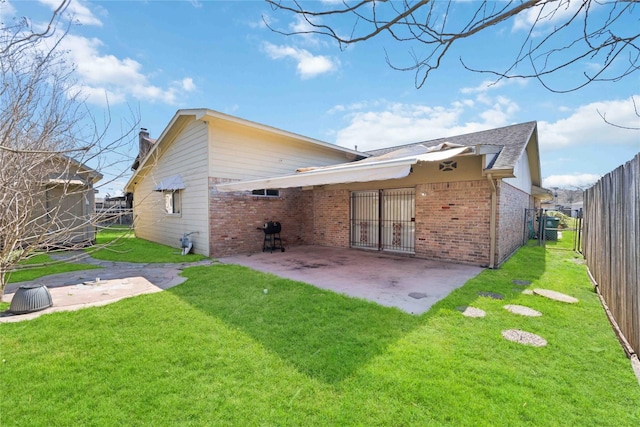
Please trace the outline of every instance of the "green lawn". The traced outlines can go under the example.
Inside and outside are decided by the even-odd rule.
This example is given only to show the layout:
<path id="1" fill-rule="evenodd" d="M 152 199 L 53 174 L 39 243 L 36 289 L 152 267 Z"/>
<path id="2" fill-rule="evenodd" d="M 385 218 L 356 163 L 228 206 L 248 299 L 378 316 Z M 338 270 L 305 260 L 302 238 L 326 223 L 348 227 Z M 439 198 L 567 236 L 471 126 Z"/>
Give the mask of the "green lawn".
<path id="1" fill-rule="evenodd" d="M 114 226 L 100 230 L 97 235 L 96 244 L 104 246 L 100 249 L 92 248 L 86 249 L 93 258 L 110 261 L 123 262 L 154 263 L 168 263 L 191 262 L 198 261 L 206 258 L 205 256 L 198 254 L 181 255 L 180 242 L 176 240 L 176 247 L 167 246 L 136 238 L 132 230 L 128 227 Z"/>
<path id="2" fill-rule="evenodd" d="M 414 426 L 524 426 L 637 426 L 640 419 L 640 387 L 590 285 L 584 266 L 572 252 L 524 247 L 499 270 L 486 270 L 420 317 L 230 264 L 185 269 L 188 282 L 167 291 L 128 299 L 107 306 L 42 316 L 32 321 L 0 325 L 0 425 L 5 426 L 83 425 L 215 426 Z M 568 305 L 521 293 L 524 288 L 513 284 L 511 279 L 530 280 L 533 286 L 553 289 L 580 298 L 578 305 Z M 502 329 L 517 328 L 543 335 L 550 345 L 537 349 L 509 342 L 500 337 Z M 523 304 L 543 312 L 542 318 L 527 318 L 505 311 L 503 304 Z M 469 304 L 487 311 L 485 319 L 464 318 L 456 307 Z M 478 296 L 479 291 L 499 292 L 506 298 L 502 301 Z"/>
<path id="3" fill-rule="evenodd" d="M 34 280 L 48 275 L 68 272 L 82 270 L 100 268 L 94 265 L 78 263 L 78 264 L 62 262 L 54 260 L 47 254 L 38 254 L 19 263 L 16 271 L 12 272 L 9 278 L 9 283 L 15 283 L 23 281 Z"/>

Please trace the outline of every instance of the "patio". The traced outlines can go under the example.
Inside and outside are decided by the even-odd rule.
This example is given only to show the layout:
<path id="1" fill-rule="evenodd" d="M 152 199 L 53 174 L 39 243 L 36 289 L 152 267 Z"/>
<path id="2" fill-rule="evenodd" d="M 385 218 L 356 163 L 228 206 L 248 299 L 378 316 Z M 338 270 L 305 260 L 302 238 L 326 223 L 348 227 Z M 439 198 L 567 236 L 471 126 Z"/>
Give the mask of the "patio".
<path id="1" fill-rule="evenodd" d="M 315 286 L 351 296 L 369 300 L 385 306 L 396 307 L 413 314 L 420 314 L 426 311 L 434 304 L 484 270 L 479 267 L 389 254 L 373 251 L 315 246 L 294 246 L 287 248 L 286 252 L 275 251 L 225 257 L 219 259 L 221 263 L 237 264 L 291 279 L 311 284 Z"/>

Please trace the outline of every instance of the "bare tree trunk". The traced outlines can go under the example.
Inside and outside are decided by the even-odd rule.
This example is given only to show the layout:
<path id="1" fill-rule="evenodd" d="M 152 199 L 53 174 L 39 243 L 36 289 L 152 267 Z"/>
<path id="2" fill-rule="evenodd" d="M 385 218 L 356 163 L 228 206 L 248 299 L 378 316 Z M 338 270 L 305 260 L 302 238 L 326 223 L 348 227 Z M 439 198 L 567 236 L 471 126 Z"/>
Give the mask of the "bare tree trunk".
<path id="1" fill-rule="evenodd" d="M 73 70 L 66 62 L 58 47 L 66 32 L 56 33 L 57 18 L 68 5 L 70 0 L 61 0 L 59 8 L 54 12 L 48 28 L 40 32 L 32 31 L 26 19 L 12 27 L 0 27 L 0 297 L 4 292 L 8 274 L 18 262 L 37 253 L 58 248 L 80 248 L 94 241 L 96 228 L 107 215 L 95 213 L 94 184 L 103 177 L 97 170 L 114 162 L 113 154 L 132 141 L 138 118 L 129 119 L 130 129 L 122 136 L 110 141 L 106 136 L 110 121 L 109 115 L 104 127 L 98 126 L 86 107 L 73 79 Z M 124 162 L 121 173 L 127 172 L 129 163 Z"/>

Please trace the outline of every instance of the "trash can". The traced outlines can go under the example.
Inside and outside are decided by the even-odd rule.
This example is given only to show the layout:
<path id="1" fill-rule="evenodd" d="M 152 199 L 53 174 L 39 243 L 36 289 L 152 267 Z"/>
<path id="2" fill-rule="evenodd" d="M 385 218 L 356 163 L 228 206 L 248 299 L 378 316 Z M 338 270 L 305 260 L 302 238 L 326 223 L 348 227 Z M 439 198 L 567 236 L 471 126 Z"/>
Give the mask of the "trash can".
<path id="1" fill-rule="evenodd" d="M 554 217 L 545 217 L 544 223 L 545 233 L 545 239 L 551 241 L 558 241 L 558 227 L 561 219 Z"/>

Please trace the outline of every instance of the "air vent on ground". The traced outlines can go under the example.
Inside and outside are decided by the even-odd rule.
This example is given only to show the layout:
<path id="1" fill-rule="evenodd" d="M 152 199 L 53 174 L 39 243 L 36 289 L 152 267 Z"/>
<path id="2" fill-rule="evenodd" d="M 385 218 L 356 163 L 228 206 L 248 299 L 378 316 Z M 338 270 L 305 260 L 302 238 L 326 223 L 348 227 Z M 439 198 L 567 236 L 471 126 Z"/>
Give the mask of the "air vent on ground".
<path id="1" fill-rule="evenodd" d="M 53 305 L 51 295 L 45 285 L 25 285 L 19 287 L 12 299 L 9 310 L 12 314 L 24 314 L 42 310 L 47 308 Z"/>

